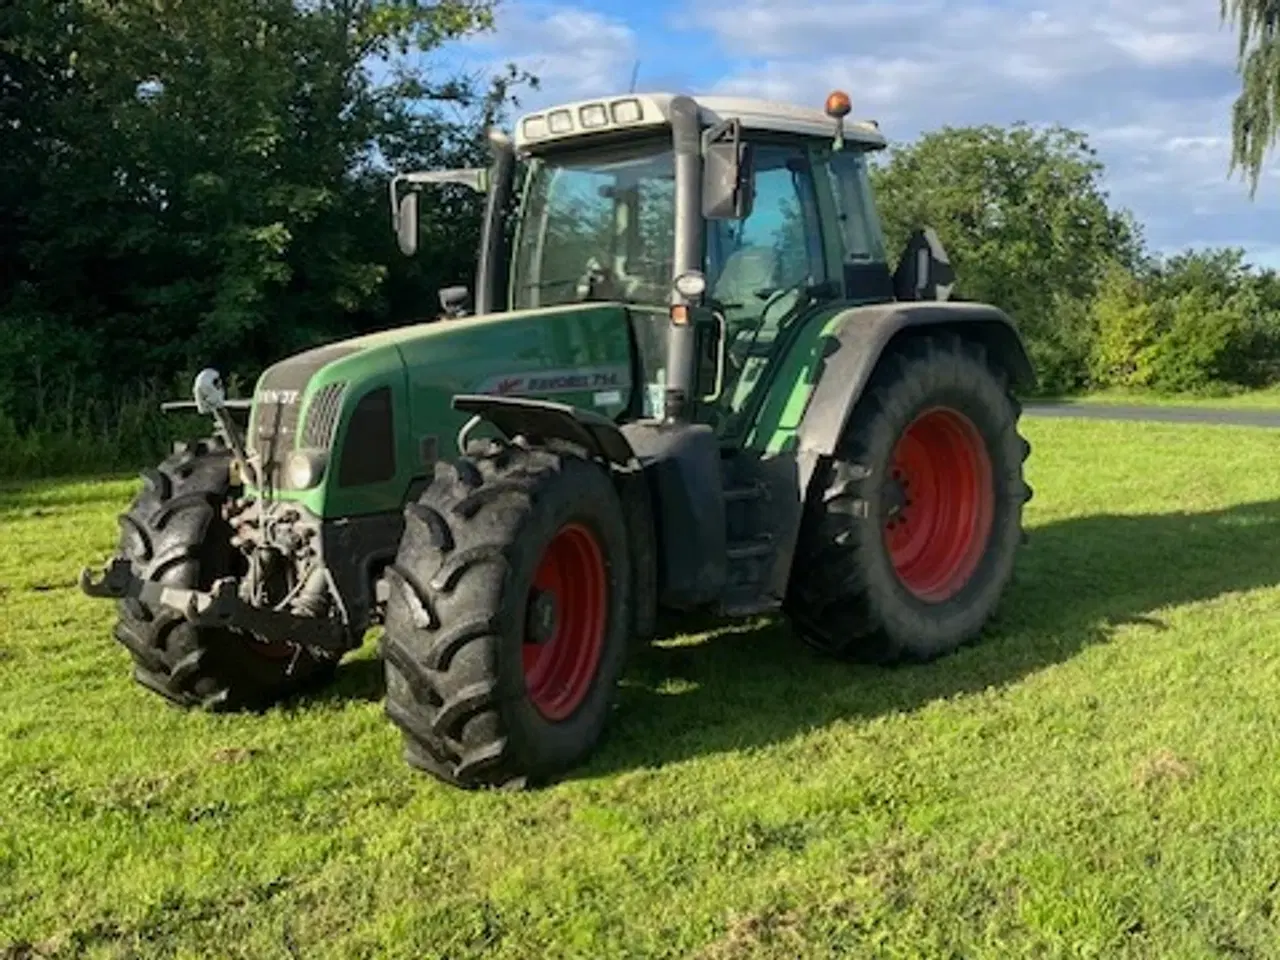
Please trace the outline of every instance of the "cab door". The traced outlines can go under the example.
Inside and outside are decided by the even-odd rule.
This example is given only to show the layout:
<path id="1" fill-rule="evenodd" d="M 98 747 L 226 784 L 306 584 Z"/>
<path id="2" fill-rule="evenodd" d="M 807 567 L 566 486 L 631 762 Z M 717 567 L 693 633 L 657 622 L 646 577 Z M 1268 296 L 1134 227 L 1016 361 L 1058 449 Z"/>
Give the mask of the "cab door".
<path id="1" fill-rule="evenodd" d="M 838 285 L 833 286 L 830 246 L 824 239 L 814 159 L 808 142 L 780 139 L 753 141 L 752 167 L 754 203 L 747 217 L 740 220 L 708 220 L 705 225 L 706 305 L 721 319 L 724 331 L 723 377 L 719 394 L 698 404 L 697 419 L 714 426 L 725 445 L 741 440 L 751 421 L 753 409 L 767 389 L 770 371 L 787 343 L 786 332 L 807 315 L 818 301 L 839 295 Z M 702 356 L 703 382 L 707 366 L 714 358 L 709 348 Z"/>

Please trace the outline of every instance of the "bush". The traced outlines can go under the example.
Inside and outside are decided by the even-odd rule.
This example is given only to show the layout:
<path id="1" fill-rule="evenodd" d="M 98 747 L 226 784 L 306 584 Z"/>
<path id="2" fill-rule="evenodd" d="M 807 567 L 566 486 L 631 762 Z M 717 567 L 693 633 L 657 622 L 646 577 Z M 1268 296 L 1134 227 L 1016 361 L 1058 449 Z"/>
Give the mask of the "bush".
<path id="1" fill-rule="evenodd" d="M 1054 300 L 1050 322 L 1041 324 L 1039 330 L 1030 334 L 1024 333 L 1027 348 L 1037 373 L 1038 388 L 1041 393 L 1055 395 L 1077 392 L 1089 386 L 1089 363 L 1093 340 L 1092 319 L 1089 303 L 1085 300 L 1059 297 Z"/>
<path id="2" fill-rule="evenodd" d="M 1258 301 L 1248 290 L 1227 292 L 1206 286 L 1185 288 L 1144 281 L 1122 270 L 1112 270 L 1105 278 L 1093 306 L 1093 343 L 1088 366 L 1093 386 L 1152 389 L 1158 392 L 1220 392 L 1240 379 L 1242 363 L 1255 336 Z"/>

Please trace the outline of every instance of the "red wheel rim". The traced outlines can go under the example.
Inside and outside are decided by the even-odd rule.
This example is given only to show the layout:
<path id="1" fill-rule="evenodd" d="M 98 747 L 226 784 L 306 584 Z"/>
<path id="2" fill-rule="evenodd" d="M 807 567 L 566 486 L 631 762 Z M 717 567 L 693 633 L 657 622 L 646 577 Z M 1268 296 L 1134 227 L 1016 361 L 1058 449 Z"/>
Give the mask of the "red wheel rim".
<path id="1" fill-rule="evenodd" d="M 945 601 L 962 590 L 982 559 L 993 523 L 994 505 L 993 471 L 984 440 L 971 420 L 952 409 L 934 408 L 922 412 L 904 431 L 893 451 L 890 486 L 894 493 L 883 532 L 894 570 L 904 586 L 919 599 L 935 603 Z"/>
<path id="2" fill-rule="evenodd" d="M 542 715 L 552 721 L 564 719 L 577 709 L 591 688 L 601 654 L 607 619 L 607 580 L 602 551 L 595 536 L 582 524 L 572 523 L 562 528 L 548 545 L 539 564 L 530 593 L 523 654 L 524 677 L 529 698 Z"/>

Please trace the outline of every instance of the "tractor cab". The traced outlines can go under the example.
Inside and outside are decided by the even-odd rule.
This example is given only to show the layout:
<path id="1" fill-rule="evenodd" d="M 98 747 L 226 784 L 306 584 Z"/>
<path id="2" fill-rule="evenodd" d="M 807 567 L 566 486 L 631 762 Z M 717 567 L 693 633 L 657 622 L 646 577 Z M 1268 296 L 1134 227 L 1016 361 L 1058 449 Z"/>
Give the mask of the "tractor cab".
<path id="1" fill-rule="evenodd" d="M 865 304 L 929 296 L 944 299 L 949 288 L 945 254 L 932 234 L 915 236 L 896 273 L 891 272 L 868 176 L 868 155 L 886 144 L 873 122 L 846 122 L 850 98 L 836 91 L 821 110 L 740 98 L 634 95 L 577 102 L 529 114 L 518 121 L 514 141 L 496 130 L 489 135 L 494 161 L 489 169 L 400 174 L 391 183 L 393 221 L 403 252 L 411 255 L 417 247 L 417 190 L 433 181 L 464 184 L 489 196 L 474 298 L 476 314 L 531 310 L 590 301 L 620 302 L 629 306 L 646 388 L 643 416 L 688 416 L 713 424 L 727 440 L 748 421 L 759 382 L 796 319 L 828 304 Z M 503 212 L 513 188 L 517 157 L 525 170 L 510 250 Z M 446 317 L 466 316 L 473 296 L 464 286 L 440 291 Z"/>

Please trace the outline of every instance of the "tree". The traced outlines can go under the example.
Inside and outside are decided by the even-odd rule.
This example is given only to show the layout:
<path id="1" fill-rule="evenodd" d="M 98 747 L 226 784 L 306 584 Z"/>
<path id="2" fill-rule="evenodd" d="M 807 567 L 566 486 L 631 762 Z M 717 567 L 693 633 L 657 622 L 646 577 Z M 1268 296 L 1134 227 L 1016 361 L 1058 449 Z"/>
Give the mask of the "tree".
<path id="1" fill-rule="evenodd" d="M 957 270 L 956 295 L 992 303 L 1009 312 L 1026 337 L 1046 385 L 1057 390 L 1079 386 L 1087 375 L 1087 305 L 1110 263 L 1132 268 L 1139 261 L 1141 242 L 1138 228 L 1128 213 L 1112 211 L 1100 182 L 1103 169 L 1083 134 L 1060 127 L 1036 131 L 1021 123 L 1011 127 L 942 128 L 892 152 L 873 168 L 872 176 L 891 254 L 901 250 L 910 231 L 924 224 L 936 228 Z"/>
<path id="2" fill-rule="evenodd" d="M 1255 195 L 1262 165 L 1268 150 L 1273 147 L 1280 127 L 1280 0 L 1220 0 L 1220 18 L 1238 31 L 1237 70 L 1241 78 L 1241 91 L 1232 107 L 1232 153 L 1229 172 L 1241 171 L 1248 180 L 1251 198 Z"/>
<path id="3" fill-rule="evenodd" d="M 385 184 L 390 168 L 470 164 L 481 152 L 479 132 L 503 110 L 519 77 L 434 77 L 425 56 L 444 41 L 489 28 L 493 0 L 17 0 L 0 21 L 0 101 L 17 146 L 0 158 L 4 266 L 0 268 L 0 411 L 25 424 L 43 419 L 47 393 L 105 402 L 126 383 L 170 385 L 173 377 L 209 363 L 251 380 L 264 364 L 302 346 L 375 327 L 411 311 L 443 282 L 466 278 L 474 261 L 479 205 L 472 197 L 425 196 L 424 250 L 413 262 L 397 254 L 389 226 Z"/>

